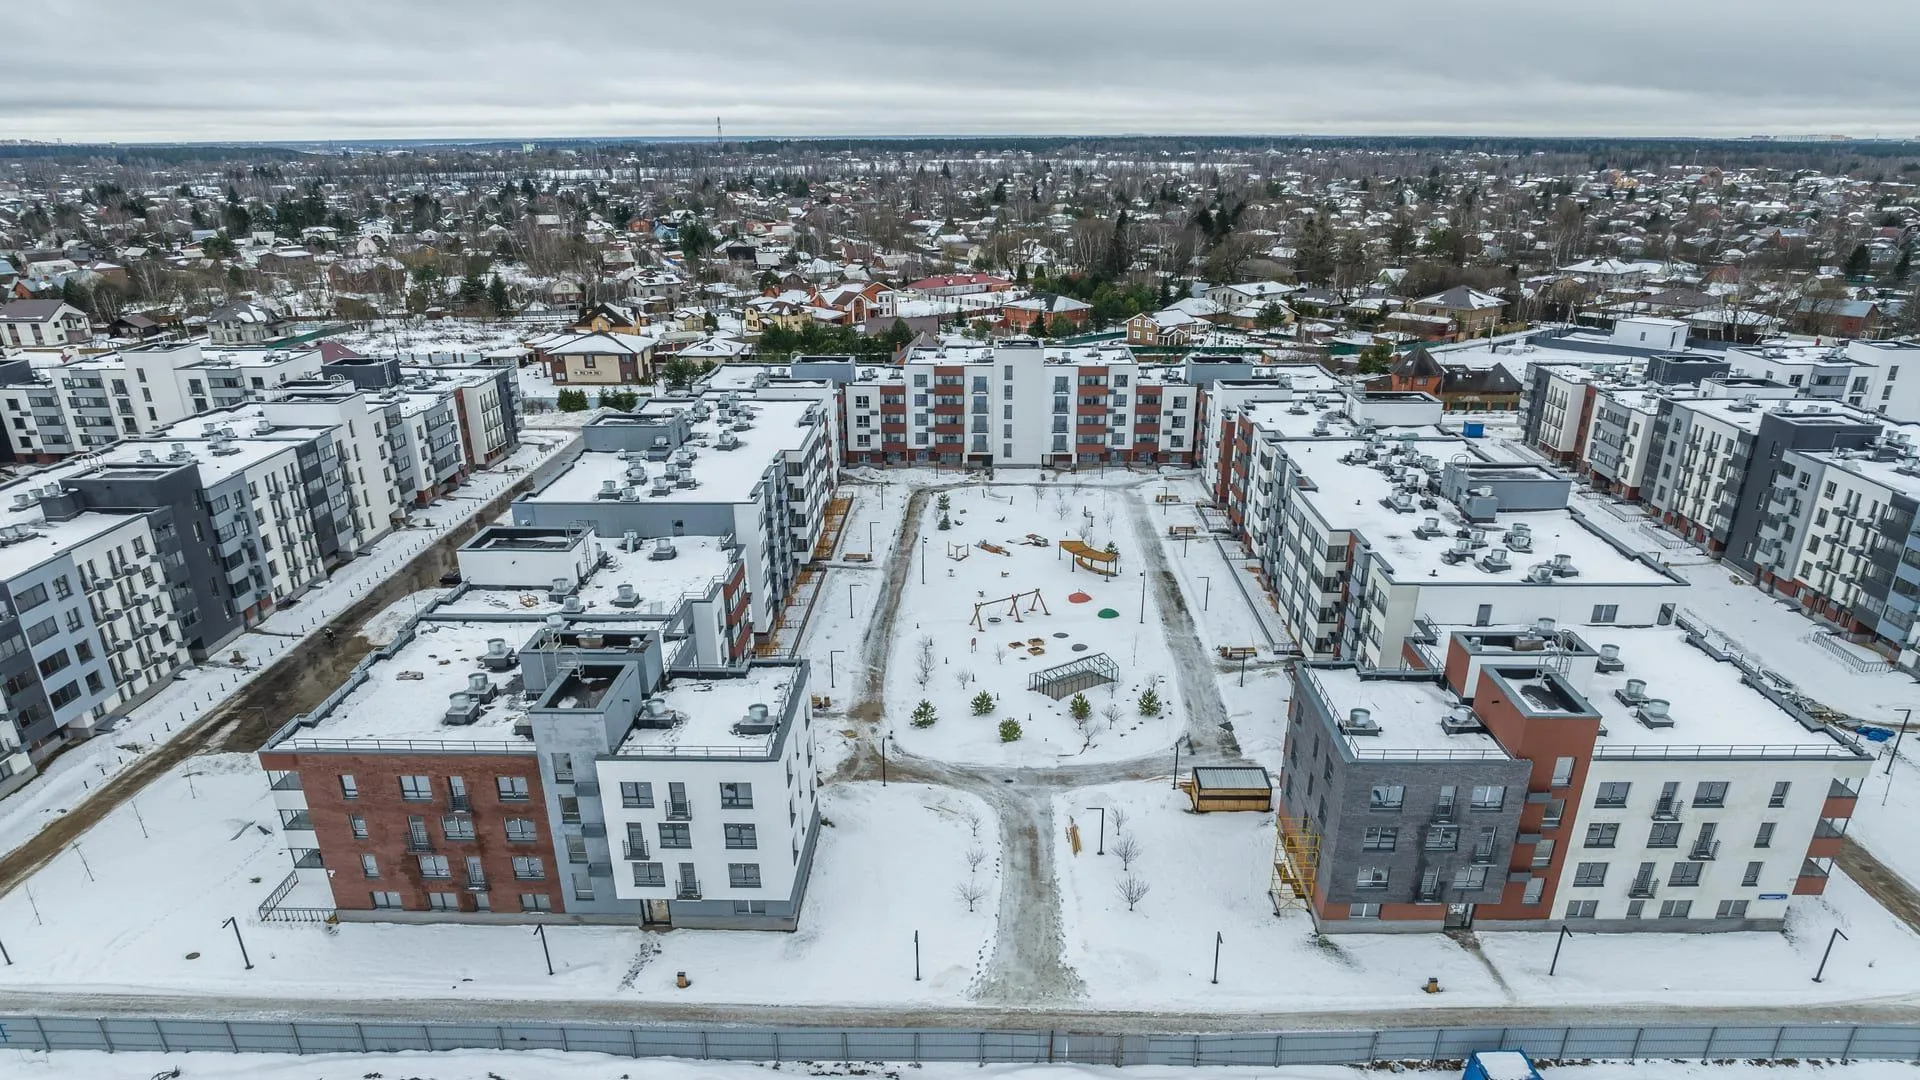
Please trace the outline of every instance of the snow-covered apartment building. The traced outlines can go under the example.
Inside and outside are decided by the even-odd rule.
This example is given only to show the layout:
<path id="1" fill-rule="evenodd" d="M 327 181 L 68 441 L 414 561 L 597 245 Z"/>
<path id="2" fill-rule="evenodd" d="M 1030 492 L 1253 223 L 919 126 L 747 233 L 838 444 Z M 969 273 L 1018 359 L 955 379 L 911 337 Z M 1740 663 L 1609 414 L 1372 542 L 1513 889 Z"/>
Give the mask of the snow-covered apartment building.
<path id="1" fill-rule="evenodd" d="M 319 711 L 290 721 L 261 752 L 294 868 L 270 902 L 325 907 L 345 918 L 397 921 L 514 921 L 546 917 L 658 927 L 793 929 L 804 898 L 819 826 L 808 670 L 804 662 L 757 662 L 750 658 L 749 549 L 730 534 L 623 535 L 607 545 L 585 524 L 485 528 L 458 553 L 465 583 L 368 658 Z"/>
<path id="2" fill-rule="evenodd" d="M 1282 815 L 1274 881 L 1275 903 L 1304 902 L 1324 932 L 1418 930 L 1451 927 L 1625 931 L 1779 929 L 1794 896 L 1822 893 L 1873 757 L 1850 736 L 1809 717 L 1750 666 L 1722 654 L 1685 626 L 1568 628 L 1548 620 L 1499 626 L 1428 623 L 1401 670 L 1344 663 L 1308 663 L 1297 667 L 1281 781 Z"/>
<path id="3" fill-rule="evenodd" d="M 1290 402 L 1245 400 L 1219 410 L 1220 445 L 1205 473 L 1231 528 L 1259 568 L 1259 578 L 1296 650 L 1310 659 L 1344 658 L 1368 666 L 1397 667 L 1424 622 L 1495 625 L 1547 616 L 1568 625 L 1647 626 L 1670 622 L 1686 583 L 1646 556 L 1628 551 L 1567 507 L 1570 482 L 1534 465 L 1486 460 L 1471 441 L 1440 430 L 1441 404 L 1428 394 L 1347 390 L 1340 395 L 1309 393 Z"/>

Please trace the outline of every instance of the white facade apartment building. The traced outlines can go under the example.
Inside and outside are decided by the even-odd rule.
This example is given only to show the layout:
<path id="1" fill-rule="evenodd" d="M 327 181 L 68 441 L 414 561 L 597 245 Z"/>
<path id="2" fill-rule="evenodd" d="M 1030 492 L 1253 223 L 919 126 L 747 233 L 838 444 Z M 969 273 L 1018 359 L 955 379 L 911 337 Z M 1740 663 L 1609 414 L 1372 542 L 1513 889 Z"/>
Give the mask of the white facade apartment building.
<path id="1" fill-rule="evenodd" d="M 1604 386 L 1596 391 L 1592 416 L 1579 457 L 1595 487 L 1621 496 L 1629 500 L 1637 500 L 1645 480 L 1653 445 L 1653 432 L 1659 413 L 1659 395 L 1650 387 Z"/>
<path id="2" fill-rule="evenodd" d="M 228 408 L 292 382 L 317 377 L 322 363 L 316 350 L 239 349 L 207 351 L 199 344 L 166 343 L 42 366 L 20 359 L 0 367 L 0 409 L 9 442 L 20 457 L 43 462 L 100 449 L 124 438 L 149 436 L 197 414 Z"/>

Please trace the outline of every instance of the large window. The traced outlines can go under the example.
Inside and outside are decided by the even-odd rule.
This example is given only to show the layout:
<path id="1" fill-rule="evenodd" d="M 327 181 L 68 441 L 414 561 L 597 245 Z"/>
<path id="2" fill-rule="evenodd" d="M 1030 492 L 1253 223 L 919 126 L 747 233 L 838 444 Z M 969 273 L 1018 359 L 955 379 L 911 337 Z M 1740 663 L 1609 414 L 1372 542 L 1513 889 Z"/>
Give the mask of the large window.
<path id="1" fill-rule="evenodd" d="M 1706 864 L 1699 862 L 1676 862 L 1671 869 L 1668 885 L 1678 887 L 1698 886 L 1701 881 L 1703 869 Z"/>
<path id="2" fill-rule="evenodd" d="M 505 823 L 505 832 L 507 840 L 511 842 L 532 842 L 537 839 L 535 822 L 531 819 L 521 818 L 510 818 Z"/>
<path id="3" fill-rule="evenodd" d="M 1619 823 L 1591 823 L 1587 829 L 1584 846 L 1588 848 L 1611 848 L 1615 846 L 1619 828 Z"/>
<path id="4" fill-rule="evenodd" d="M 660 847 L 664 849 L 691 849 L 690 826 L 686 823 L 659 823 Z"/>
<path id="5" fill-rule="evenodd" d="M 430 801 L 433 797 L 431 778 L 424 775 L 401 775 L 399 779 L 402 800 L 408 801 Z"/>
<path id="6" fill-rule="evenodd" d="M 1363 889 L 1383 889 L 1388 886 L 1389 876 L 1388 867 L 1360 867 L 1356 874 L 1356 887 Z"/>
<path id="7" fill-rule="evenodd" d="M 752 785 L 748 783 L 721 783 L 720 788 L 721 805 L 723 809 L 751 809 L 753 805 Z"/>
<path id="8" fill-rule="evenodd" d="M 651 808 L 654 804 L 651 782 L 636 782 L 622 781 L 619 786 L 623 808 Z"/>
<path id="9" fill-rule="evenodd" d="M 496 778 L 497 789 L 500 800 L 504 802 L 517 802 L 528 801 L 530 797 L 527 779 L 523 777 L 502 776 Z"/>
<path id="10" fill-rule="evenodd" d="M 633 862 L 633 882 L 636 887 L 663 888 L 666 883 L 663 864 L 658 862 Z"/>
<path id="11" fill-rule="evenodd" d="M 1397 841 L 1397 827 L 1366 827 L 1363 840 L 1363 849 L 1370 851 L 1394 851 Z"/>
<path id="12" fill-rule="evenodd" d="M 1578 887 L 1604 887 L 1607 872 L 1608 864 L 1603 862 L 1582 862 L 1577 865 L 1573 884 Z"/>
<path id="13" fill-rule="evenodd" d="M 1504 805 L 1505 785 L 1477 785 L 1472 788 L 1470 810 L 1500 810 Z"/>
<path id="14" fill-rule="evenodd" d="M 1617 808 L 1626 806 L 1631 785 L 1629 782 L 1604 782 L 1598 785 L 1594 806 L 1605 808 Z"/>
<path id="15" fill-rule="evenodd" d="M 723 824 L 725 839 L 725 847 L 729 849 L 757 849 L 757 830 L 754 824 L 730 824 Z"/>
<path id="16" fill-rule="evenodd" d="M 1656 822 L 1651 825 L 1647 842 L 1648 848 L 1673 848 L 1678 846 L 1681 829 L 1680 822 Z"/>
<path id="17" fill-rule="evenodd" d="M 729 886 L 733 888 L 761 888 L 760 865 L 755 863 L 728 863 Z"/>
<path id="18" fill-rule="evenodd" d="M 1403 785 L 1393 784 L 1372 785 L 1370 795 L 1370 808 L 1376 810 L 1398 810 L 1404 805 L 1405 789 Z"/>
<path id="19" fill-rule="evenodd" d="M 1702 781 L 1697 784 L 1692 801 L 1693 807 L 1712 808 L 1724 807 L 1729 786 L 1728 782 L 1712 781 Z"/>
<path id="20" fill-rule="evenodd" d="M 512 861 L 513 872 L 516 879 L 523 880 L 543 880 L 546 876 L 543 859 L 536 856 L 513 856 Z"/>

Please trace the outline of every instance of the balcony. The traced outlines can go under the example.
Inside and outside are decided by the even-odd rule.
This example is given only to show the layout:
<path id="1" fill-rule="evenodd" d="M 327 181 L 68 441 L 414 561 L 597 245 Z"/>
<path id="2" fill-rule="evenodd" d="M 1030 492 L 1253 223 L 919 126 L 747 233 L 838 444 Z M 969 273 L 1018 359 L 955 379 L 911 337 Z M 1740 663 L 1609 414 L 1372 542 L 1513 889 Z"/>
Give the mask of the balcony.
<path id="1" fill-rule="evenodd" d="M 300 773 L 294 772 L 285 772 L 275 777 L 270 784 L 270 789 L 276 791 L 303 791 Z"/>
<path id="2" fill-rule="evenodd" d="M 1697 841 L 1691 849 L 1689 858 L 1694 861 L 1710 861 L 1716 859 L 1720 846 L 1720 840 Z"/>
<path id="3" fill-rule="evenodd" d="M 456 812 L 471 812 L 471 797 L 466 794 L 450 794 L 449 799 L 449 808 Z"/>
<path id="4" fill-rule="evenodd" d="M 409 836 L 405 844 L 406 851 L 414 853 L 431 853 L 434 849 L 431 838 L 424 836 Z"/>
<path id="5" fill-rule="evenodd" d="M 701 888 L 697 879 L 682 879 L 677 883 L 676 892 L 676 898 L 685 901 L 699 901 L 702 897 Z"/>
<path id="6" fill-rule="evenodd" d="M 1681 800 L 1676 796 L 1658 798 L 1652 813 L 1652 819 L 1658 821 L 1678 821 L 1681 807 Z"/>
<path id="7" fill-rule="evenodd" d="M 623 857 L 629 860 L 638 861 L 646 861 L 650 859 L 650 847 L 643 841 L 638 843 L 627 841 L 622 844 Z"/>
<path id="8" fill-rule="evenodd" d="M 1629 897 L 1636 899 L 1651 899 L 1655 897 L 1657 890 L 1657 881 L 1650 877 L 1641 877 L 1633 880 L 1629 887 Z"/>
<path id="9" fill-rule="evenodd" d="M 666 821 L 691 821 L 692 817 L 690 802 L 670 802 L 666 805 Z"/>

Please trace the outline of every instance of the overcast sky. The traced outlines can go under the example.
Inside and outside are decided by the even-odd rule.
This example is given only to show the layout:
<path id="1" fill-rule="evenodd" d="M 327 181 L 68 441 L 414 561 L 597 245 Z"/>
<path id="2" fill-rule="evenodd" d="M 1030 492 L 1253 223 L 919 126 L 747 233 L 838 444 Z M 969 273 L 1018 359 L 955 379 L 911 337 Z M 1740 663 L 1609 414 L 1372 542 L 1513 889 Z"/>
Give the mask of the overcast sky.
<path id="1" fill-rule="evenodd" d="M 1920 137 L 1919 2 L 1912 0 L 1348 0 L 1298 4 L 1277 0 L 975 0 L 971 3 L 763 0 L 689 2 L 332 0 L 309 4 L 228 0 L 82 0 L 64 5 L 18 1 L 0 11 L 0 139 L 158 140 L 710 135 L 717 116 L 731 135 L 1184 133 L 1839 134 Z"/>

